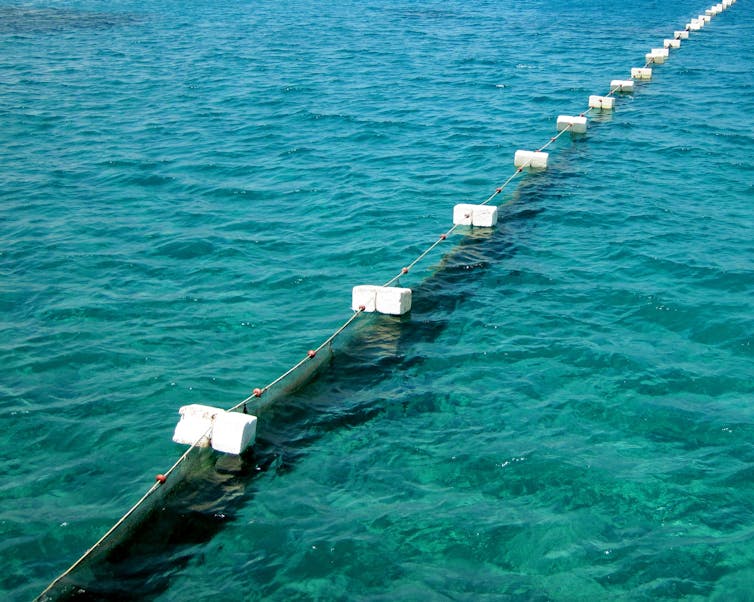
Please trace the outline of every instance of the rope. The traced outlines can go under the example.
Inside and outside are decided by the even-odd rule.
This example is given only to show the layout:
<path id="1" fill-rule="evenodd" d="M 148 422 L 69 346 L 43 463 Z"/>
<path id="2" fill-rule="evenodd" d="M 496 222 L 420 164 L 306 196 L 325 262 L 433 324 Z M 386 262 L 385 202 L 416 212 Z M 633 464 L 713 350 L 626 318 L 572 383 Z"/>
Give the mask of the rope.
<path id="1" fill-rule="evenodd" d="M 59 583 L 85 561 L 90 556 L 135 512 L 140 508 L 143 503 L 155 493 L 166 481 L 168 476 L 175 471 L 182 462 L 187 458 L 189 454 L 204 438 L 209 436 L 213 427 L 211 426 L 196 440 L 189 447 L 164 474 L 157 475 L 156 480 L 142 497 L 103 535 L 77 560 L 66 570 L 50 583 L 39 595 L 35 600 L 40 600 L 54 588 Z"/>
<path id="2" fill-rule="evenodd" d="M 90 556 L 167 481 L 168 477 L 183 463 L 204 438 L 210 435 L 213 426 L 210 426 L 204 434 L 191 444 L 188 448 L 164 474 L 157 475 L 156 480 L 146 492 L 118 521 L 73 564 L 48 585 L 45 589 L 35 600 L 41 600 L 58 584 L 78 567 Z M 365 312 L 363 305 L 338 327 L 316 348 L 307 352 L 306 356 L 262 388 L 255 388 L 251 394 L 227 410 L 228 412 L 237 411 L 242 408 L 245 413 L 247 403 L 261 396 L 308 362 L 312 361 L 320 351 L 331 345 L 334 340 Z M 416 257 L 383 285 L 387 287 L 395 283 L 421 261 L 456 230 L 459 225 L 453 225 Z M 532 162 L 533 158 L 519 167 L 480 204 L 484 205 L 488 204 L 505 190 Z M 535 152 L 541 152 L 550 146 L 573 127 L 573 124 L 568 124 Z M 612 96 L 621 89 L 621 85 L 610 88 L 606 96 Z M 584 117 L 595 109 L 590 107 L 579 115 Z M 512 198 L 498 207 L 503 207 L 513 202 Z M 648 60 L 643 67 L 647 68 L 654 61 Z M 723 8 L 729 8 L 734 2 L 730 2 Z M 674 39 L 680 39 L 681 35 L 676 35 Z M 691 28 L 687 26 L 687 31 Z"/>
<path id="3" fill-rule="evenodd" d="M 353 322 L 359 317 L 364 310 L 358 308 L 350 317 L 316 348 L 308 352 L 306 357 L 298 362 L 278 377 L 262 388 L 255 389 L 250 395 L 227 410 L 229 412 L 236 411 L 250 401 L 263 395 L 268 390 L 273 387 L 306 363 L 314 359 L 317 353 L 329 345 Z"/>

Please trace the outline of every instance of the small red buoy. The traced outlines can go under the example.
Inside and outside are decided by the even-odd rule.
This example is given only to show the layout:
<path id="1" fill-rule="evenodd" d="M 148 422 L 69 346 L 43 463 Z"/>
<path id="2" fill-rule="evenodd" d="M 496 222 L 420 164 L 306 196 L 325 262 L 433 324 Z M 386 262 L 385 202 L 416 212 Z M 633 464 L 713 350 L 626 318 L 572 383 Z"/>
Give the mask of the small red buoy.
<path id="1" fill-rule="evenodd" d="M 314 350 L 310 350 L 307 352 L 307 356 L 310 358 L 314 358 L 316 355 L 316 351 Z"/>
<path id="2" fill-rule="evenodd" d="M 407 274 L 409 270 L 407 267 L 403 267 L 401 270 L 402 275 L 403 274 Z"/>
<path id="3" fill-rule="evenodd" d="M 164 474 L 159 474 L 154 477 L 157 479 L 155 480 L 161 484 L 163 484 L 166 482 L 167 478 Z"/>
<path id="4" fill-rule="evenodd" d="M 445 240 L 447 239 L 447 235 L 446 234 L 442 234 L 441 236 L 440 234 L 440 240 Z"/>
<path id="5" fill-rule="evenodd" d="M 256 397 L 261 397 L 262 393 L 262 390 L 258 388 L 255 388 L 253 391 L 253 395 Z"/>
<path id="6" fill-rule="evenodd" d="M 366 306 L 364 305 L 360 305 L 359 308 L 360 311 L 364 311 L 366 310 Z"/>

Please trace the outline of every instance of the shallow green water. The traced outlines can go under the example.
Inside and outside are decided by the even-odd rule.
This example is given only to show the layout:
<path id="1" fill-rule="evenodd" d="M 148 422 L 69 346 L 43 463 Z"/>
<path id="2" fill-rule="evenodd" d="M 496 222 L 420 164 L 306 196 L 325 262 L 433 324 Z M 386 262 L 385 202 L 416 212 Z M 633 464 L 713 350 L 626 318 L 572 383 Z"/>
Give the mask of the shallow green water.
<path id="1" fill-rule="evenodd" d="M 556 115 L 583 112 L 589 94 L 600 94 L 706 6 L 694 3 L 542 1 L 521 5 L 498 2 L 243 3 L 69 3 L 0 5 L 0 339 L 2 436 L 0 530 L 1 590 L 7 599 L 29 600 L 99 537 L 183 451 L 170 441 L 179 406 L 191 402 L 228 407 L 287 368 L 349 316 L 351 286 L 387 280 L 449 226 L 455 202 L 481 202 L 511 173 L 514 150 L 540 146 L 553 134 Z M 415 292 L 409 317 L 366 317 L 336 345 L 334 363 L 314 384 L 260 413 L 259 445 L 244 464 L 227 459 L 176 498 L 139 542 L 112 563 L 73 579 L 94 599 L 452 599 L 457 600 L 746 599 L 754 583 L 752 497 L 754 360 L 753 277 L 754 20 L 748 0 L 742 0 L 682 45 L 632 96 L 619 97 L 615 114 L 593 118 L 588 136 L 554 143 L 547 172 L 527 175 L 505 190 L 499 225 L 491 232 L 457 233 L 400 282 Z"/>

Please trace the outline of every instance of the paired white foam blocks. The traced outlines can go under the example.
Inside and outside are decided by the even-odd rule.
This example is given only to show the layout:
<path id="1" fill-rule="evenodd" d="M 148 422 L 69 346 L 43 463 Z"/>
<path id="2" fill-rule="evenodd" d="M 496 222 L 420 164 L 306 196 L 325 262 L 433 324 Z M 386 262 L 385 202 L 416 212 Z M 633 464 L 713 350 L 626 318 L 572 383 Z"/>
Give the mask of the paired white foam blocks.
<path id="1" fill-rule="evenodd" d="M 668 49 L 669 48 L 674 48 L 672 49 L 680 48 L 681 44 L 681 40 L 679 39 L 665 39 L 664 42 L 664 48 Z"/>
<path id="2" fill-rule="evenodd" d="M 538 151 L 516 150 L 514 157 L 514 166 L 517 168 L 527 168 L 533 170 L 541 170 L 546 169 L 549 153 Z"/>
<path id="3" fill-rule="evenodd" d="M 589 108 L 596 109 L 609 110 L 613 110 L 614 106 L 614 98 L 610 96 L 591 95 L 588 102 Z"/>
<path id="4" fill-rule="evenodd" d="M 174 431 L 173 442 L 189 445 L 195 444 L 199 447 L 206 447 L 210 446 L 217 451 L 239 455 L 255 442 L 257 420 L 256 416 L 234 412 L 227 412 L 219 408 L 198 404 L 192 404 L 181 407 L 179 411 L 181 417 Z"/>
<path id="5" fill-rule="evenodd" d="M 352 288 L 352 307 L 353 311 L 357 311 L 363 306 L 365 312 L 376 312 L 391 315 L 402 315 L 408 312 L 411 308 L 412 295 L 411 289 L 407 288 L 378 286 L 370 285 L 359 285 Z"/>
<path id="6" fill-rule="evenodd" d="M 649 53 L 645 55 L 646 61 L 650 63 L 662 64 L 669 55 L 669 48 L 653 48 Z"/>
<path id="7" fill-rule="evenodd" d="M 633 80 L 612 80 L 610 84 L 611 91 L 620 92 L 634 92 L 634 84 Z"/>
<path id="8" fill-rule="evenodd" d="M 696 31 L 700 30 L 703 26 L 703 22 L 701 22 L 696 19 L 692 19 L 686 26 L 686 29 L 692 31 Z"/>
<path id="9" fill-rule="evenodd" d="M 631 77 L 634 79 L 649 80 L 652 76 L 652 68 L 631 68 Z"/>
<path id="10" fill-rule="evenodd" d="M 556 127 L 558 131 L 569 129 L 572 134 L 582 134 L 587 132 L 587 118 L 583 116 L 573 116 L 561 115 L 557 117 Z"/>
<path id="11" fill-rule="evenodd" d="M 674 31 L 674 36 L 675 38 L 680 40 L 684 40 L 689 38 L 689 32 L 685 30 L 683 31 Z"/>
<path id="12" fill-rule="evenodd" d="M 456 204 L 453 210 L 453 223 L 456 225 L 467 225 L 479 227 L 493 227 L 497 222 L 498 212 L 497 207 L 486 205 L 462 204 Z"/>

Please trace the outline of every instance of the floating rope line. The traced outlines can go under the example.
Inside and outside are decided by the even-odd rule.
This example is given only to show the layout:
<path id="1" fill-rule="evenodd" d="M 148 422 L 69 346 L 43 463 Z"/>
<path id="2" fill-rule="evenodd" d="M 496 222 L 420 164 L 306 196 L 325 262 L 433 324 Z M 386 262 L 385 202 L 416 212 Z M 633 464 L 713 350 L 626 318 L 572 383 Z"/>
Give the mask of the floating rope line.
<path id="1" fill-rule="evenodd" d="M 212 425 L 204 433 L 190 444 L 188 448 L 166 472 L 155 476 L 155 481 L 137 502 L 96 542 L 77 560 L 46 587 L 35 600 L 42 600 L 62 581 L 103 545 L 116 531 L 165 485 L 169 478 L 187 459 L 194 449 L 201 446 L 203 441 L 209 437 L 212 430 Z M 314 360 L 318 353 L 331 346 L 334 340 L 366 312 L 366 307 L 361 305 L 353 310 L 353 314 L 338 327 L 321 343 L 315 348 L 308 351 L 303 358 L 265 386 L 253 389 L 251 394 L 226 410 L 228 412 L 247 411 L 246 404 L 262 397 L 265 393 L 280 383 L 303 366 Z M 679 47 L 681 39 L 687 38 L 689 33 L 698 31 L 716 15 L 731 7 L 737 0 L 725 0 L 705 11 L 705 15 L 701 15 L 687 23 L 684 30 L 675 32 L 673 40 L 679 41 L 672 45 L 665 41 L 665 48 L 647 54 L 643 69 L 648 69 L 650 65 L 663 63 L 668 54 L 667 49 Z M 415 258 L 382 286 L 390 287 L 409 272 L 430 253 L 456 231 L 460 224 L 454 224 Z M 514 172 L 487 197 L 480 205 L 487 205 L 499 195 L 526 169 L 532 166 L 532 157 L 516 167 Z M 568 123 L 535 152 L 542 152 L 554 143 L 562 136 L 573 129 L 574 123 Z M 625 84 L 630 83 L 633 90 L 633 80 L 611 83 L 609 91 L 603 98 L 610 97 L 623 90 Z M 584 118 L 598 107 L 590 106 L 578 116 Z M 649 79 L 642 76 L 636 79 Z"/>
<path id="2" fill-rule="evenodd" d="M 175 462 L 165 473 L 156 475 L 155 481 L 151 486 L 135 504 L 96 542 L 75 562 L 46 587 L 35 600 L 41 600 L 59 583 L 70 574 L 105 543 L 116 530 L 123 524 L 163 485 L 165 484 L 168 478 L 185 460 L 189 455 L 211 431 L 211 426 L 207 431 L 192 444 Z"/>

